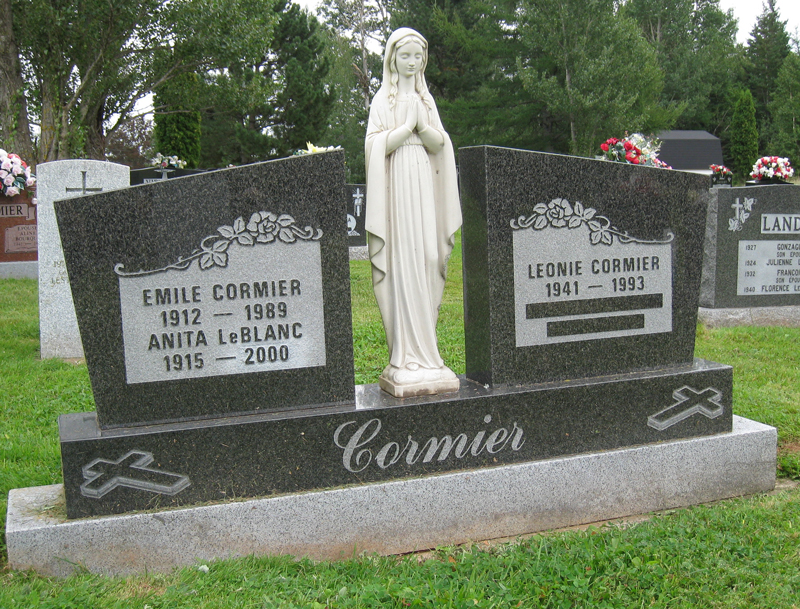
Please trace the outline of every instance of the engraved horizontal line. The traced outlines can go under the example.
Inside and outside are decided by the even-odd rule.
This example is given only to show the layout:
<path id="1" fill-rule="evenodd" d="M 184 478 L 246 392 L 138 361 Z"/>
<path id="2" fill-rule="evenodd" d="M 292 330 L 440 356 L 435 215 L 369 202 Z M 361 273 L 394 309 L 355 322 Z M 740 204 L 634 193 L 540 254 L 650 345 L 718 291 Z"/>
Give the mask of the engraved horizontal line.
<path id="1" fill-rule="evenodd" d="M 228 356 L 224 357 L 217 357 L 215 361 L 228 360 L 236 359 L 236 356 Z"/>
<path id="2" fill-rule="evenodd" d="M 232 313 L 215 313 L 214 312 L 213 317 L 224 316 L 230 316 L 234 314 Z"/>
<path id="3" fill-rule="evenodd" d="M 613 316 L 551 322 L 547 322 L 547 337 L 559 337 L 608 332 L 615 332 L 626 330 L 644 329 L 645 323 L 645 317 L 644 314 Z"/>
<path id="4" fill-rule="evenodd" d="M 605 287 L 601 284 L 599 285 L 592 285 L 588 286 L 588 288 L 593 289 Z"/>
<path id="5" fill-rule="evenodd" d="M 639 295 L 577 300 L 557 302 L 533 303 L 526 305 L 526 319 L 538 319 L 565 316 L 619 312 L 663 308 L 663 294 L 645 294 Z"/>

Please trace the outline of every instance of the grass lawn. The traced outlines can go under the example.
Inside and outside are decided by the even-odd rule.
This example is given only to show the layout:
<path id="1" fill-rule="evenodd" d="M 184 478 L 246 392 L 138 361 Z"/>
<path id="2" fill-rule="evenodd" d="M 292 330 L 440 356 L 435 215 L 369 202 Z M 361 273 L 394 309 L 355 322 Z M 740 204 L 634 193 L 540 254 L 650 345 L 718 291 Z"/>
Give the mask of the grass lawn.
<path id="1" fill-rule="evenodd" d="M 663 513 L 639 524 L 543 534 L 512 543 L 441 549 L 424 557 L 360 557 L 333 563 L 290 558 L 248 558 L 208 563 L 165 573 L 112 579 L 83 573 L 61 581 L 8 570 L 4 535 L 0 541 L 0 608 L 187 608 L 472 607 L 752 607 L 800 609 L 800 488 Z M 37 286 L 34 280 L 0 280 L 0 512 L 4 513 L 10 488 L 53 484 L 61 481 L 57 418 L 61 413 L 94 410 L 86 366 L 38 359 Z M 772 328 L 698 329 L 697 355 L 734 366 L 734 412 L 779 428 L 779 476 L 800 478 L 800 329 Z M 359 384 L 376 382 L 387 357 L 380 318 L 372 296 L 368 262 L 351 262 L 356 380 Z M 439 332 L 443 358 L 457 373 L 464 373 L 460 251 L 455 250 L 440 319 Z"/>

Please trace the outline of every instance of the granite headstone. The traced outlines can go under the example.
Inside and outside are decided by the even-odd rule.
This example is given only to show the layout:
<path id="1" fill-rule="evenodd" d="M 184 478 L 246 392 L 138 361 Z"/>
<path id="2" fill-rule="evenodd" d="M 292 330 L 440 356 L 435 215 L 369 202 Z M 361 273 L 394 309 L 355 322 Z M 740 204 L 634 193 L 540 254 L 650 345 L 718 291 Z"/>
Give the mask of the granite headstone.
<path id="1" fill-rule="evenodd" d="M 365 225 L 366 211 L 366 185 L 362 184 L 346 184 L 347 210 L 347 219 L 348 245 L 351 247 L 362 247 L 367 245 L 367 241 Z"/>
<path id="2" fill-rule="evenodd" d="M 37 257 L 37 208 L 32 199 L 25 193 L 11 197 L 0 195 L 0 277 L 32 277 L 35 270 Z"/>
<path id="3" fill-rule="evenodd" d="M 56 209 L 100 427 L 170 422 L 269 410 L 280 410 L 353 400 L 353 375 L 348 266 L 337 247 L 346 243 L 340 171 L 341 155 L 322 155 L 211 172 L 58 203 Z"/>
<path id="4" fill-rule="evenodd" d="M 546 384 L 555 392 L 587 383 L 577 405 L 560 399 L 558 412 L 574 414 L 543 417 L 537 426 L 552 429 L 551 442 L 563 434 L 571 437 L 582 424 L 600 430 L 612 421 L 621 445 L 642 442 L 649 427 L 652 442 L 667 428 L 688 435 L 730 431 L 732 372 L 729 367 L 693 359 L 704 229 L 708 192 L 706 177 L 686 173 L 566 156 L 490 147 L 475 147 L 460 150 L 460 174 L 464 222 L 465 330 L 467 379 L 509 391 Z M 626 397 L 610 398 L 610 388 L 625 381 Z M 634 380 L 634 374 L 654 375 L 646 382 Z"/>
<path id="5" fill-rule="evenodd" d="M 721 189 L 713 188 L 707 219 L 700 305 L 709 308 L 738 308 L 800 306 L 800 186 L 789 185 L 761 186 Z"/>
<path id="6" fill-rule="evenodd" d="M 98 413 L 63 415 L 59 420 L 68 516 L 77 517 L 323 488 L 493 466 L 730 431 L 731 367 L 692 359 L 690 344 L 687 362 L 658 364 L 608 376 L 576 375 L 566 382 L 487 382 L 463 379 L 458 393 L 401 399 L 392 397 L 373 385 L 353 387 L 345 226 L 344 169 L 341 152 L 278 161 L 126 190 L 125 209 L 113 232 L 101 222 L 83 223 L 88 204 L 123 193 L 58 204 L 69 268 L 81 269 L 73 286 L 82 324 Z M 312 368 L 127 383 L 127 323 L 140 324 L 137 311 L 154 311 L 137 333 L 134 363 L 150 351 L 161 375 L 189 376 L 186 355 L 196 350 L 165 346 L 175 308 L 177 327 L 191 326 L 195 309 L 204 330 L 203 367 L 233 332 L 239 340 L 230 353 L 245 358 L 259 325 L 236 320 L 235 329 L 218 332 L 221 321 L 209 320 L 216 295 L 240 317 L 254 301 L 241 299 L 243 287 L 262 280 L 260 270 L 246 280 L 203 280 L 203 272 L 236 272 L 236 268 L 273 268 L 273 264 L 251 264 L 251 256 L 277 251 L 281 244 L 235 244 L 231 237 L 248 232 L 246 218 L 264 210 L 289 214 L 303 231 L 323 230 L 320 240 L 326 363 Z M 462 183 L 466 210 L 465 245 L 476 254 L 493 250 L 499 276 L 476 273 L 470 260 L 466 270 L 468 299 L 477 284 L 491 290 L 489 316 L 514 336 L 512 219 L 518 221 L 523 211 L 494 224 L 499 235 L 475 214 L 475 183 Z M 471 178 L 485 184 L 508 179 L 500 167 L 475 161 L 475 151 L 465 150 L 462 157 Z M 692 178 L 673 174 L 686 188 L 681 196 L 702 230 L 703 201 L 691 202 Z M 659 227 L 652 246 L 684 242 L 683 225 L 676 220 L 665 233 Z M 197 268 L 205 255 L 211 262 L 217 244 L 230 256 L 227 271 L 214 263 L 207 271 Z M 622 167 L 617 186 L 634 185 L 652 172 Z M 687 277 L 679 268 L 690 263 L 692 257 L 669 250 L 671 276 Z M 529 152 L 499 151 L 525 160 L 516 171 L 535 176 Z M 584 177 L 602 178 L 602 171 L 619 171 L 612 163 L 600 163 Z M 519 190 L 503 193 L 517 197 L 538 187 L 535 181 L 518 183 Z M 308 288 L 309 257 L 302 254 L 301 290 Z M 486 338 L 507 346 L 509 339 L 494 331 Z M 661 283 L 661 290 L 672 289 L 672 303 L 682 298 L 679 289 Z M 510 296 L 512 305 L 502 318 L 496 312 Z M 511 295 L 496 288 L 503 280 L 511 280 Z M 620 351 L 637 347 L 621 343 L 615 356 L 636 359 Z M 481 235 L 495 239 L 490 246 L 469 239 Z M 173 301 L 177 292 L 180 307 L 164 306 L 168 293 Z M 587 169 L 567 160 L 564 172 Z M 687 275 L 697 288 L 699 265 Z M 126 282 L 150 281 L 148 285 L 134 284 L 128 299 Z M 155 368 L 139 364 L 131 374 Z M 666 255 L 660 250 L 639 256 L 660 257 Z M 249 325 L 251 342 L 240 342 Z M 285 297 L 291 314 L 295 296 Z M 244 182 L 253 189 L 228 188 Z M 236 250 L 248 257 L 234 260 Z M 194 214 L 184 212 L 189 200 Z M 101 234 L 87 239 L 89 229 Z"/>
<path id="7" fill-rule="evenodd" d="M 72 298 L 61 242 L 53 205 L 56 200 L 88 195 L 127 187 L 129 183 L 129 168 L 123 165 L 95 160 L 64 160 L 38 164 L 37 168 L 38 230 L 40 341 L 42 358 L 83 358 L 83 350 Z"/>
<path id="8" fill-rule="evenodd" d="M 130 172 L 130 185 L 137 185 L 150 183 L 203 173 L 206 170 L 176 168 L 146 167 L 148 168 L 132 169 Z"/>

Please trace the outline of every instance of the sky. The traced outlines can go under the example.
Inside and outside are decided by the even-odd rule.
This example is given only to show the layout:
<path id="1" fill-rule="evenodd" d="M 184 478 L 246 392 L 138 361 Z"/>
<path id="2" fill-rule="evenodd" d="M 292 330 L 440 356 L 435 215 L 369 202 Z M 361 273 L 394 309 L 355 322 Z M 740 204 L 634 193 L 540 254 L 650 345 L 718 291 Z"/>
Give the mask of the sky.
<path id="1" fill-rule="evenodd" d="M 757 16 L 762 13 L 762 0 L 720 0 L 720 7 L 724 10 L 733 9 L 734 16 L 738 21 L 739 30 L 737 38 L 738 42 L 745 44 L 755 24 Z M 775 0 L 782 20 L 787 21 L 787 31 L 791 36 L 800 35 L 800 0 Z M 293 0 L 302 6 L 312 11 L 318 6 L 320 0 Z"/>
<path id="2" fill-rule="evenodd" d="M 734 16 L 738 21 L 739 30 L 737 37 L 738 42 L 745 44 L 755 24 L 757 17 L 763 12 L 763 5 L 762 0 L 720 0 L 720 8 L 724 10 L 733 9 Z M 800 34 L 800 0 L 776 0 L 776 5 L 782 21 L 788 21 L 786 29 L 790 36 L 795 37 L 795 34 Z"/>

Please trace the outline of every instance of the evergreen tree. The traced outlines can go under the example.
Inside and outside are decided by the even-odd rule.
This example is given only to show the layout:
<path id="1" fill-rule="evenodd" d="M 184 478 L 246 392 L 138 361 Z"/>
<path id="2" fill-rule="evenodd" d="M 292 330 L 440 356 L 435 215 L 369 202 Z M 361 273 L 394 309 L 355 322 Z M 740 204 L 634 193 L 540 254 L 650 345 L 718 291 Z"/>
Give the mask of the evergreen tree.
<path id="1" fill-rule="evenodd" d="M 748 90 L 743 90 L 740 95 L 733 112 L 730 127 L 730 135 L 728 151 L 728 164 L 738 177 L 746 178 L 750 175 L 752 168 L 759 156 L 758 139 L 758 131 L 756 125 L 756 113 L 752 93 Z"/>
<path id="2" fill-rule="evenodd" d="M 282 13 L 276 33 L 276 45 L 277 65 L 283 84 L 276 97 L 275 103 L 274 138 L 277 156 L 285 156 L 300 148 L 305 148 L 307 141 L 316 142 L 326 129 L 333 104 L 333 95 L 326 83 L 326 77 L 330 69 L 330 63 L 325 52 L 325 42 L 317 20 L 292 2 L 288 1 Z"/>
<path id="3" fill-rule="evenodd" d="M 773 118 L 774 127 L 772 140 L 769 147 L 769 152 L 775 155 L 789 157 L 793 165 L 800 163 L 800 56 L 793 52 L 786 57 L 776 80 L 776 88 L 772 98 L 770 108 Z"/>
<path id="4" fill-rule="evenodd" d="M 188 168 L 196 168 L 200 160 L 201 144 L 201 116 L 197 109 L 199 78 L 195 74 L 185 73 L 165 83 L 157 90 L 154 100 L 154 129 L 153 133 L 156 151 L 166 156 L 175 156 L 186 162 Z"/>
<path id="5" fill-rule="evenodd" d="M 750 35 L 746 53 L 749 64 L 747 71 L 747 84 L 753 95 L 756 111 L 756 118 L 761 137 L 759 149 L 763 151 L 772 137 L 770 103 L 778 73 L 786 57 L 790 51 L 789 36 L 786 30 L 786 21 L 782 21 L 775 5 L 775 0 L 766 0 L 763 9 Z"/>
<path id="6" fill-rule="evenodd" d="M 210 102 L 203 114 L 203 164 L 209 168 L 258 161 L 290 155 L 297 148 L 305 148 L 308 141 L 317 143 L 326 130 L 334 96 L 325 80 L 329 68 L 324 39 L 317 20 L 295 4 L 280 0 L 273 9 L 278 17 L 271 48 L 256 62 L 230 62 L 225 71 L 210 78 L 205 96 Z"/>
<path id="7" fill-rule="evenodd" d="M 408 26 L 417 29 L 429 42 L 429 60 L 425 76 L 437 103 L 442 120 L 456 147 L 486 144 L 546 150 L 565 151 L 567 145 L 561 128 L 554 128 L 555 119 L 548 113 L 542 100 L 533 100 L 524 87 L 516 60 L 525 53 L 518 25 L 517 1 L 501 0 L 491 3 L 481 0 L 451 0 L 442 3 L 430 0 L 407 0 L 393 4 L 392 27 Z"/>
<path id="8" fill-rule="evenodd" d="M 723 12 L 719 6 L 719 0 L 630 0 L 621 7 L 622 13 L 634 19 L 638 23 L 644 37 L 654 49 L 664 76 L 664 86 L 661 96 L 661 105 L 679 110 L 674 128 L 706 130 L 720 136 L 727 127 L 730 118 L 729 109 L 740 91 L 736 81 L 743 78 L 741 50 L 736 43 L 736 22 L 731 11 Z"/>
<path id="9" fill-rule="evenodd" d="M 671 126 L 675 112 L 658 104 L 663 84 L 663 74 L 658 66 L 654 50 L 642 37 L 635 23 L 617 12 L 615 0 L 523 0 L 521 7 L 524 27 L 523 37 L 526 47 L 521 63 L 523 81 L 532 98 L 544 104 L 550 114 L 562 120 L 567 127 L 566 133 L 571 154 L 594 155 L 602 141 L 611 136 L 626 131 L 655 131 Z"/>

